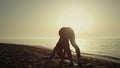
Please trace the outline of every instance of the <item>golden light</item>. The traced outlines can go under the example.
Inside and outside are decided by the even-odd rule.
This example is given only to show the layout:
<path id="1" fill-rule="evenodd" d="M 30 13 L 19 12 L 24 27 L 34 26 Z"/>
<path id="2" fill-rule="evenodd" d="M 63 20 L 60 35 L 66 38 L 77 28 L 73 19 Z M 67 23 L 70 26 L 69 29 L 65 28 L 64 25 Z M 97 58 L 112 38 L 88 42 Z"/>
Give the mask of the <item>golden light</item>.
<path id="1" fill-rule="evenodd" d="M 68 9 L 64 11 L 61 15 L 59 23 L 60 28 L 61 27 L 69 27 L 73 28 L 76 32 L 83 32 L 87 30 L 91 27 L 92 23 L 91 22 L 92 20 L 89 14 L 86 12 L 77 8 L 73 8 L 75 9 L 72 8 L 70 9 Z"/>

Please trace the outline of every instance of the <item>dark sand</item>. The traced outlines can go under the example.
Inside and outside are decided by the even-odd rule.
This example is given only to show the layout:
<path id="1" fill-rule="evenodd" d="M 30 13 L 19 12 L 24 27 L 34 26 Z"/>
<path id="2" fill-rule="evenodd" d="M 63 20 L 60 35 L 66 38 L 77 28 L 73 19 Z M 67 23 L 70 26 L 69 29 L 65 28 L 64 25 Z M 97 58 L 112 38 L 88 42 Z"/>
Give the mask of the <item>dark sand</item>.
<path id="1" fill-rule="evenodd" d="M 60 65 L 60 59 L 58 57 L 54 57 L 54 59 L 49 63 L 45 64 L 45 63 L 48 59 L 48 58 L 50 55 L 52 51 L 53 50 L 46 49 L 48 48 L 40 47 L 30 46 L 26 45 L 12 44 L 4 43 L 0 43 L 0 68 L 120 68 L 120 64 L 118 63 L 113 62 L 100 59 L 93 58 L 89 57 L 84 57 L 86 56 L 82 55 L 82 59 L 81 61 L 83 66 L 81 67 L 79 67 L 76 65 L 69 67 L 68 65 L 68 61 L 64 61 L 63 65 Z M 73 60 L 76 64 L 77 61 L 75 57 L 76 56 L 73 56 Z"/>

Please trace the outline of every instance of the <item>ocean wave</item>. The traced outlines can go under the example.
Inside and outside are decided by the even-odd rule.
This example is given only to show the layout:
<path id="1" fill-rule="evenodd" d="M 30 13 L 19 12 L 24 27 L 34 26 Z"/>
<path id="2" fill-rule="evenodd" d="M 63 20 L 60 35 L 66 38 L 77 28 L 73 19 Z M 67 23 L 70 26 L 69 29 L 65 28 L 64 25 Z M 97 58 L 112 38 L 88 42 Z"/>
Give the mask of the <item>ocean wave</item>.
<path id="1" fill-rule="evenodd" d="M 118 63 L 120 63 L 120 57 L 115 57 L 104 55 L 95 54 L 87 53 L 80 53 L 85 56 L 93 57 L 101 59 L 110 61 Z"/>

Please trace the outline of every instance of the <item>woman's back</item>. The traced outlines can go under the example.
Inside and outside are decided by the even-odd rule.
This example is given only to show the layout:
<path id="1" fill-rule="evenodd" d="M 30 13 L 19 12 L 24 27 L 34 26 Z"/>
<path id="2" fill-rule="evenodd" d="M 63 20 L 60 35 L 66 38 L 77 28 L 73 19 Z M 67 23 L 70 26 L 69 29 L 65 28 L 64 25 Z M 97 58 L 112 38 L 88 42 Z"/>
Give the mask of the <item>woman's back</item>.
<path id="1" fill-rule="evenodd" d="M 68 39 L 74 37 L 75 36 L 73 30 L 69 27 L 64 27 L 60 29 L 59 32 L 60 38 Z"/>

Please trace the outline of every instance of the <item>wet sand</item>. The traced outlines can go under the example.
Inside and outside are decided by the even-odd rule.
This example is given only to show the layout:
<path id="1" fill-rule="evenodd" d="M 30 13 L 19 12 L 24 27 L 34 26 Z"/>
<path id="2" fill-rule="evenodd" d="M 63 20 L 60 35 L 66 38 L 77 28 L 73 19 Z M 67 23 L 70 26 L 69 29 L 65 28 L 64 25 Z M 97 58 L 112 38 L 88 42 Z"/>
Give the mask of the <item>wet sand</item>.
<path id="1" fill-rule="evenodd" d="M 0 68 L 120 68 L 120 64 L 118 63 L 113 62 L 105 60 L 89 57 L 87 57 L 83 55 L 82 56 L 81 60 L 82 64 L 82 67 L 79 67 L 76 65 L 77 61 L 76 56 L 73 56 L 74 66 L 68 66 L 69 61 L 66 59 L 62 65 L 60 65 L 60 61 L 59 57 L 54 57 L 52 61 L 48 63 L 46 63 L 48 59 L 48 58 L 51 54 L 52 50 L 42 47 L 32 46 L 26 45 L 14 44 L 4 43 L 0 43 Z"/>

